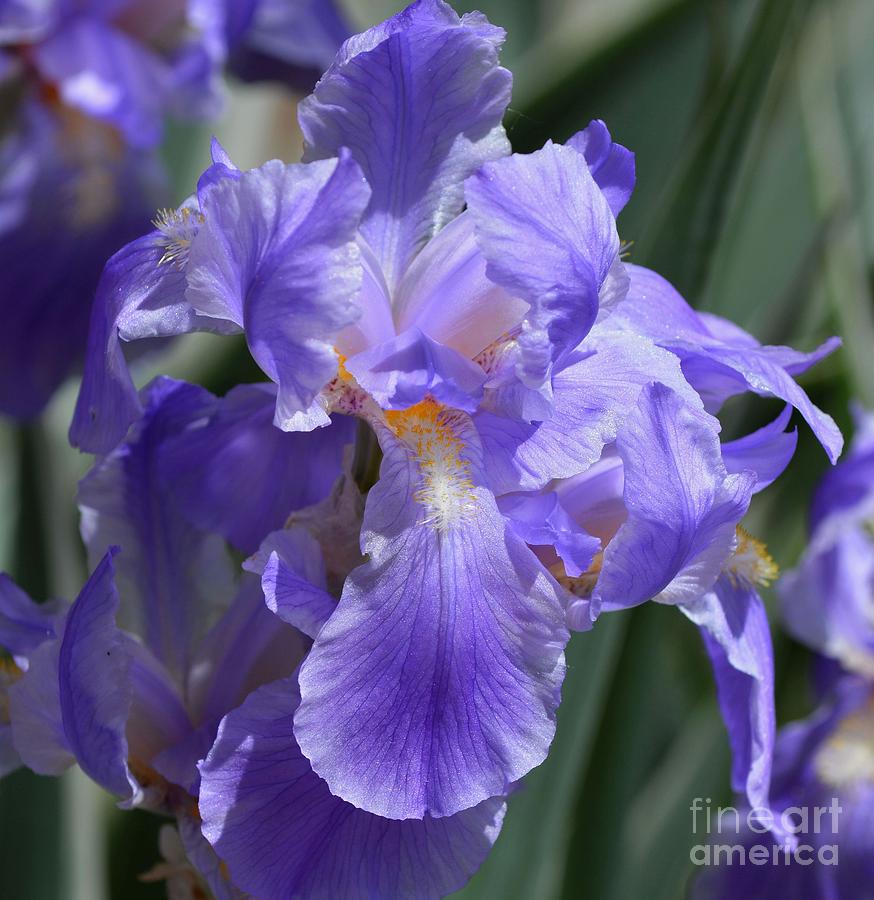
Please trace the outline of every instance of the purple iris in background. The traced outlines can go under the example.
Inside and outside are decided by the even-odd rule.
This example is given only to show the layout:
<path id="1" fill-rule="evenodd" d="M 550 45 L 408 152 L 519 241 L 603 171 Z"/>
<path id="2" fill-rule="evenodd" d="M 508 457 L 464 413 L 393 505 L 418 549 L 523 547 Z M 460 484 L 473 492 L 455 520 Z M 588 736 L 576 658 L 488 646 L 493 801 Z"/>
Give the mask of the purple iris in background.
<path id="1" fill-rule="evenodd" d="M 219 107 L 218 82 L 224 49 L 220 8 L 211 11 L 209 3 L 48 3 L 4 2 L 0 7 L 0 78 L 14 108 L 0 152 L 5 162 L 0 187 L 0 261 L 3 272 L 4 327 L 0 357 L 0 410 L 25 419 L 38 413 L 81 355 L 87 333 L 88 312 L 100 270 L 111 252 L 143 230 L 168 191 L 162 170 L 151 152 L 162 136 L 165 116 L 172 111 L 187 119 L 213 115 Z"/>
<path id="2" fill-rule="evenodd" d="M 468 816 L 491 816 L 501 796 L 546 756 L 554 731 L 569 629 L 589 629 L 598 614 L 653 600 L 677 606 L 701 628 L 713 662 L 734 753 L 734 784 L 766 809 L 774 735 L 772 654 L 767 619 L 755 588 L 776 575 L 765 548 L 738 527 L 753 494 L 777 478 L 794 453 L 796 435 L 786 430 L 792 406 L 801 411 L 834 461 L 841 449 L 841 435 L 793 379 L 836 346 L 833 340 L 811 354 L 762 345 L 728 321 L 697 313 L 656 273 L 623 263 L 615 220 L 634 188 L 634 159 L 597 120 L 566 143 L 513 155 L 501 124 L 510 94 L 510 76 L 497 59 L 504 33 L 476 13 L 460 17 L 441 0 L 423 0 L 347 43 L 299 111 L 306 161 L 239 171 L 218 144 L 194 195 L 110 260 L 97 293 L 84 380 L 70 434 L 74 445 L 107 453 L 143 411 L 122 354 L 122 341 L 201 330 L 244 334 L 253 357 L 275 386 L 274 424 L 284 432 L 318 434 L 339 413 L 364 420 L 378 445 L 382 464 L 359 523 L 342 491 L 321 514 L 270 535 L 253 561 L 270 608 L 314 641 L 297 674 L 283 685 L 265 687 L 226 717 L 200 770 L 203 831 L 239 886 L 259 896 L 283 896 L 299 879 L 298 831 L 270 824 L 295 812 L 298 760 L 306 760 L 333 796 L 380 820 L 468 829 Z M 789 404 L 774 423 L 737 441 L 721 443 L 716 415 L 726 398 L 748 390 Z M 325 583 L 313 583 L 284 545 L 302 528 L 322 545 Z M 372 877 L 389 889 L 377 860 Z"/>
<path id="3" fill-rule="evenodd" d="M 352 31 L 340 6 L 333 0 L 225 0 L 226 36 L 229 49 L 228 67 L 237 77 L 249 81 L 276 80 L 302 90 L 309 90 L 333 59 L 339 47 L 350 35 Z"/>
<path id="4" fill-rule="evenodd" d="M 780 894 L 803 898 L 870 897 L 874 863 L 871 823 L 874 809 L 874 635 L 871 612 L 874 599 L 874 542 L 870 530 L 874 507 L 874 417 L 857 408 L 855 438 L 847 457 L 823 478 L 812 501 L 810 542 L 797 568 L 785 574 L 777 585 L 787 630 L 818 653 L 819 707 L 808 720 L 786 726 L 780 733 L 775 750 L 772 796 L 774 810 L 787 816 L 798 830 L 797 841 L 806 851 L 801 858 L 780 859 L 779 865 L 718 867 L 702 874 L 696 885 L 696 897 L 713 898 L 744 896 L 763 898 Z M 764 838 L 747 830 L 724 838 L 730 843 L 741 843 L 747 850 Z M 816 808 L 835 810 L 817 818 Z"/>
<path id="5" fill-rule="evenodd" d="M 258 56 L 250 76 L 291 79 L 310 85 L 348 31 L 333 5 L 305 0 L 288 4 L 202 0 L 43 2 L 5 0 L 0 5 L 0 86 L 8 112 L 0 148 L 0 264 L 5 328 L 0 343 L 0 412 L 24 419 L 37 415 L 83 353 L 90 307 L 101 269 L 112 252 L 148 229 L 156 208 L 167 203 L 170 187 L 156 152 L 168 117 L 188 122 L 214 118 L 221 108 L 221 74 L 229 50 Z"/>

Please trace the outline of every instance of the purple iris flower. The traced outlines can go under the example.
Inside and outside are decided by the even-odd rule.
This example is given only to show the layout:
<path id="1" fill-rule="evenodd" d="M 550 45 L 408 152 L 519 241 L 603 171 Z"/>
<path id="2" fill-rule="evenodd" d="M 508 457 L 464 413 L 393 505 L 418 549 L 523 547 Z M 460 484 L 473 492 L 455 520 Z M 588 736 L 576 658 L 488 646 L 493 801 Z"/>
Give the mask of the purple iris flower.
<path id="1" fill-rule="evenodd" d="M 544 758 L 554 731 L 567 633 L 557 585 L 501 515 L 489 489 L 473 418 L 485 394 L 486 368 L 473 360 L 514 327 L 526 334 L 505 351 L 497 402 L 544 398 L 552 365 L 592 323 L 620 248 L 612 213 L 579 149 L 549 145 L 531 158 L 512 157 L 500 122 L 509 98 L 510 75 L 496 61 L 502 33 L 477 15 L 460 18 L 446 4 L 427 1 L 348 43 L 300 113 L 311 162 L 287 167 L 275 161 L 245 174 L 234 170 L 219 148 L 193 199 L 170 222 L 120 253 L 108 266 L 95 314 L 91 355 L 71 435 L 86 450 L 107 447 L 138 409 L 116 339 L 192 329 L 243 330 L 256 360 L 277 384 L 276 423 L 289 430 L 325 425 L 330 409 L 362 415 L 375 429 L 384 453 L 382 476 L 368 497 L 361 542 L 370 559 L 347 578 L 340 609 L 326 624 L 300 677 L 302 703 L 295 717 L 297 740 L 333 791 L 364 810 L 398 819 L 453 815 L 502 793 Z M 532 302 L 512 297 L 485 273 L 489 263 L 465 203 L 464 180 L 491 158 L 528 172 L 532 212 L 544 181 L 559 211 L 543 241 L 570 284 Z M 394 77 L 401 79 L 390 105 L 378 102 L 373 80 Z M 569 176 L 581 194 L 564 209 L 562 192 Z M 496 259 L 502 255 L 500 233 L 482 238 Z M 495 212 L 495 221 L 517 222 L 517 209 Z M 399 716 L 395 741 L 384 741 L 385 729 Z M 406 658 L 415 659 L 420 675 L 408 678 Z M 385 634 L 396 636 L 396 647 L 386 658 Z M 538 275 L 532 271 L 525 293 L 535 295 Z M 420 92 L 422 104 L 411 102 L 403 85 Z M 483 186 L 482 209 L 498 202 Z M 477 685 L 475 674 L 488 668 L 494 675 Z M 335 733 L 358 734 L 357 747 Z M 357 763 L 363 754 L 374 761 L 367 771 Z M 399 117 L 408 123 L 408 133 L 396 134 Z M 494 172 L 495 183 L 517 175 Z M 447 309 L 448 292 L 460 299 Z"/>
<path id="2" fill-rule="evenodd" d="M 274 429 L 260 416 L 259 401 L 273 403 L 260 389 L 241 387 L 220 401 L 203 389 L 161 378 L 144 391 L 145 414 L 124 443 L 96 464 L 80 485 L 81 530 L 96 572 L 67 614 L 50 618 L 52 625 L 36 626 L 50 617 L 7 581 L 4 592 L 2 644 L 16 660 L 25 659 L 24 675 L 10 691 L 15 744 L 25 763 L 38 771 L 51 771 L 37 760 L 51 751 L 60 762 L 74 755 L 86 771 L 116 794 L 136 799 L 142 787 L 124 766 L 165 776 L 185 788 L 196 782 L 197 741 L 208 740 L 222 714 L 245 697 L 252 672 L 288 674 L 306 643 L 280 626 L 264 608 L 256 578 L 237 579 L 220 527 L 213 531 L 195 525 L 198 505 L 206 502 L 221 522 L 250 478 L 282 468 L 302 472 L 310 488 L 297 496 L 265 494 L 257 501 L 265 532 L 297 505 L 317 500 L 339 471 L 343 444 L 350 431 L 340 426 L 334 447 L 323 444 L 317 457 L 301 457 L 299 440 L 274 439 Z M 121 649 L 92 660 L 95 679 L 106 665 L 113 671 L 127 705 L 119 732 L 128 744 L 116 754 L 81 755 L 72 743 L 79 712 L 88 705 L 73 692 L 62 723 L 41 716 L 26 699 L 57 685 L 59 658 L 62 664 L 61 685 L 78 677 L 70 666 L 82 668 L 81 678 L 93 677 L 78 659 L 78 641 L 91 635 Z M 221 492 L 196 472 L 177 472 L 176 461 L 184 459 L 193 443 L 217 428 L 228 437 L 217 463 L 231 466 Z M 121 772 L 132 778 L 130 791 L 121 790 Z M 265 447 L 268 454 L 252 458 L 253 446 Z"/>
<path id="3" fill-rule="evenodd" d="M 589 451 L 599 403 L 606 388 L 616 392 L 610 403 L 630 394 L 632 405 L 616 404 L 600 422 L 602 446 L 598 458 L 580 474 L 548 481 L 539 492 L 510 490 L 497 501 L 566 590 L 569 627 L 587 627 L 593 613 L 618 610 L 649 600 L 675 606 L 699 627 L 712 662 L 721 705 L 733 750 L 732 782 L 756 807 L 767 808 L 774 733 L 773 660 L 768 620 L 756 587 L 776 577 L 776 567 L 763 546 L 739 526 L 753 492 L 771 480 L 775 460 L 782 457 L 784 466 L 794 450 L 795 434 L 784 432 L 788 410 L 773 425 L 732 445 L 720 446 L 717 421 L 684 397 L 691 389 L 673 390 L 664 384 L 645 385 L 646 375 L 660 361 L 679 370 L 679 361 L 670 362 L 638 343 L 638 381 L 614 381 L 621 342 L 607 349 L 584 356 L 566 375 L 585 414 L 570 414 L 570 403 L 554 434 L 533 437 L 558 447 L 560 423 L 564 450 L 553 458 Z M 588 565 L 582 565 L 570 542 L 590 535 L 596 543 Z M 746 452 L 744 466 L 731 471 L 728 462 L 739 443 Z M 519 476 L 530 477 L 535 468 L 519 468 Z M 767 466 L 754 467 L 760 454 L 766 456 Z M 594 349 L 600 336 L 585 341 Z M 552 512 L 544 521 L 542 511 L 549 506 Z"/>
<path id="4" fill-rule="evenodd" d="M 497 60 L 503 32 L 475 13 L 460 17 L 440 0 L 421 0 L 388 21 L 348 41 L 299 112 L 306 162 L 238 171 L 218 144 L 193 197 L 109 261 L 95 304 L 85 377 L 71 430 L 73 444 L 96 453 L 112 448 L 143 409 L 125 365 L 120 342 L 197 330 L 240 332 L 275 389 L 274 423 L 285 432 L 314 432 L 339 413 L 364 419 L 383 454 L 379 478 L 367 496 L 360 529 L 330 567 L 336 590 L 314 583 L 283 553 L 283 530 L 262 545 L 257 566 L 269 607 L 315 641 L 293 682 L 255 694 L 227 720 L 201 770 L 204 831 L 242 888 L 273 897 L 297 877 L 296 831 L 252 824 L 297 777 L 280 755 L 301 753 L 333 794 L 360 811 L 400 822 L 452 822 L 485 809 L 544 758 L 553 735 L 569 628 L 589 629 L 596 614 L 655 599 L 678 607 L 703 630 L 735 752 L 734 784 L 766 806 L 774 732 L 772 659 L 767 619 L 754 587 L 773 578 L 774 566 L 760 544 L 737 529 L 753 494 L 777 478 L 795 451 L 795 433 L 786 431 L 790 406 L 770 427 L 722 445 L 715 413 L 725 399 L 744 390 L 782 398 L 808 420 L 833 459 L 842 441 L 831 419 L 813 406 L 793 378 L 834 347 L 832 341 L 812 354 L 762 345 L 727 321 L 697 314 L 658 275 L 622 262 L 616 220 L 634 185 L 633 156 L 597 121 L 562 146 L 551 143 L 531 155 L 512 154 L 502 126 L 511 80 Z M 275 760 L 274 781 L 256 775 Z"/>
<path id="5" fill-rule="evenodd" d="M 780 893 L 807 899 L 874 896 L 872 821 L 874 814 L 874 644 L 870 610 L 874 596 L 874 547 L 870 527 L 874 498 L 874 417 L 857 408 L 855 438 L 848 456 L 823 478 L 813 500 L 811 541 L 798 567 L 781 578 L 778 585 L 784 621 L 792 634 L 820 654 L 818 687 L 822 698 L 819 709 L 807 720 L 782 729 L 775 748 L 772 799 L 774 811 L 795 817 L 799 847 L 806 845 L 805 855 L 771 867 L 721 867 L 702 874 L 696 885 L 696 896 L 707 898 L 745 896 L 766 898 Z M 762 836 L 745 829 L 731 838 L 747 848 L 762 841 Z M 828 808 L 831 812 L 814 820 L 816 808 Z"/>
<path id="6" fill-rule="evenodd" d="M 102 267 L 114 251 L 147 230 L 158 206 L 166 203 L 170 188 L 155 151 L 168 117 L 188 121 L 212 118 L 221 110 L 221 71 L 229 49 L 255 47 L 260 55 L 250 77 L 296 78 L 301 85 L 315 82 L 314 66 L 331 57 L 345 35 L 343 22 L 331 3 L 283 3 L 283 15 L 268 1 L 235 3 L 224 0 L 91 0 L 84 2 L 5 0 L 0 5 L 0 83 L 13 106 L 0 148 L 0 260 L 5 326 L 0 343 L 0 411 L 24 419 L 37 415 L 83 354 L 90 306 Z"/>

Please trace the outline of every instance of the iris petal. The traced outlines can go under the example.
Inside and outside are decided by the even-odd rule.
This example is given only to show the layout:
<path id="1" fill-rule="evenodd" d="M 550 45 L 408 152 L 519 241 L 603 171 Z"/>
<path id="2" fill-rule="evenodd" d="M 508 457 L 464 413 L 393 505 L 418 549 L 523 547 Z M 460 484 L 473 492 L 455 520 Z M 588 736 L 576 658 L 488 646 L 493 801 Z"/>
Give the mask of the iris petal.
<path id="1" fill-rule="evenodd" d="M 466 184 L 466 195 L 480 246 L 487 261 L 487 276 L 511 294 L 531 304 L 519 338 L 521 356 L 517 371 L 525 384 L 537 389 L 550 372 L 550 367 L 580 343 L 597 319 L 600 289 L 620 251 L 615 219 L 583 156 L 573 149 L 548 143 L 543 149 L 527 156 L 518 154 L 484 165 Z"/>
<path id="2" fill-rule="evenodd" d="M 631 282 L 627 298 L 615 315 L 617 322 L 623 321 L 635 331 L 646 335 L 681 358 L 685 376 L 702 396 L 708 409 L 716 413 L 727 398 L 748 390 L 760 395 L 778 397 L 796 408 L 808 423 L 833 463 L 840 455 L 843 439 L 832 418 L 813 404 L 793 378 L 840 346 L 839 339 L 830 339 L 814 352 L 805 354 L 786 347 L 761 345 L 751 336 L 738 327 L 718 317 L 695 313 L 668 281 L 643 267 L 628 265 Z"/>
<path id="3" fill-rule="evenodd" d="M 287 430 L 295 430 L 294 414 L 311 412 L 316 396 L 338 371 L 334 343 L 337 333 L 357 319 L 360 311 L 354 299 L 363 277 L 355 236 L 359 218 L 370 196 L 358 165 L 342 150 L 339 159 L 307 165 L 285 165 L 275 160 L 232 179 L 223 179 L 208 191 L 202 203 L 203 223 L 191 247 L 186 298 L 201 315 L 235 323 L 244 330 L 254 359 L 279 387 L 276 408 L 276 423 Z M 315 420 L 327 425 L 327 414 Z"/>
<path id="4" fill-rule="evenodd" d="M 713 590 L 692 602 L 680 605 L 681 611 L 699 627 L 713 665 L 720 704 L 732 747 L 732 787 L 745 794 L 751 807 L 762 811 L 771 808 L 769 796 L 776 724 L 773 679 L 773 648 L 764 604 L 754 589 L 722 575 Z M 779 826 L 774 825 L 775 836 L 781 838 L 786 835 Z"/>
<path id="5" fill-rule="evenodd" d="M 600 458 L 604 447 L 615 440 L 619 427 L 647 384 L 658 381 L 680 393 L 692 407 L 701 405 L 697 395 L 686 383 L 676 357 L 642 337 L 605 331 L 599 326 L 553 378 L 553 413 L 546 421 L 531 424 L 512 421 L 487 412 L 478 414 L 475 420 L 483 442 L 491 484 L 497 493 L 519 490 L 537 490 L 554 478 L 569 478 L 585 471 Z"/>
<path id="6" fill-rule="evenodd" d="M 131 701 L 130 658 L 122 635 L 115 626 L 115 613 L 118 606 L 118 597 L 113 578 L 112 550 L 99 564 L 74 603 L 67 618 L 59 656 L 60 707 L 64 731 L 70 749 L 83 770 L 106 789 L 126 800 L 135 801 L 140 789 L 127 766 L 128 746 L 125 731 Z"/>
<path id="7" fill-rule="evenodd" d="M 472 412 L 476 409 L 481 398 L 486 377 L 481 368 L 451 348 L 436 342 L 415 326 L 399 336 L 347 360 L 346 367 L 359 383 L 383 408 L 400 409 L 415 405 L 429 396 L 446 405 Z"/>
<path id="8" fill-rule="evenodd" d="M 397 819 L 451 815 L 501 793 L 544 759 L 553 735 L 568 636 L 557 585 L 498 512 L 493 496 L 482 486 L 479 453 L 469 419 L 459 413 L 442 413 L 434 403 L 400 413 L 381 438 L 385 454 L 379 480 L 367 498 L 362 547 L 370 558 L 349 576 L 337 609 L 320 632 L 301 670 L 302 704 L 295 718 L 295 733 L 306 756 L 336 795 L 371 813 Z"/>
<path id="9" fill-rule="evenodd" d="M 186 676 L 195 639 L 206 631 L 232 595 L 233 583 L 230 559 L 219 535 L 205 533 L 187 522 L 171 487 L 162 478 L 160 462 L 164 445 L 179 433 L 212 412 L 216 399 L 204 389 L 169 379 L 158 379 L 142 393 L 147 408 L 126 442 L 98 463 L 80 484 L 78 499 L 82 514 L 81 531 L 92 560 L 98 560 L 110 544 L 120 544 L 124 551 L 116 564 L 122 599 L 120 625 L 141 637 L 157 657 L 182 684 Z"/>
<path id="10" fill-rule="evenodd" d="M 295 677 L 265 687 L 252 694 L 241 707 L 224 718 L 215 745 L 202 765 L 200 804 L 204 834 L 227 865 L 235 884 L 265 900 L 303 896 L 309 898 L 440 897 L 461 887 L 485 858 L 501 827 L 505 806 L 502 798 L 489 799 L 452 817 L 393 821 L 370 814 L 333 795 L 315 773 L 295 742 L 293 724 L 299 696 Z"/>
<path id="11" fill-rule="evenodd" d="M 602 571 L 595 594 L 605 610 L 632 606 L 657 596 L 666 603 L 694 599 L 711 588 L 734 547 L 736 526 L 747 509 L 754 483 L 752 474 L 728 475 L 722 462 L 716 421 L 701 411 L 687 406 L 678 395 L 663 385 L 645 387 L 617 437 L 617 448 L 624 465 L 624 498 L 628 517 L 605 549 Z"/>
<path id="12" fill-rule="evenodd" d="M 310 96 L 299 106 L 299 120 L 305 139 L 305 160 L 335 156 L 341 147 L 349 147 L 374 192 L 361 229 L 383 269 L 390 290 L 394 292 L 406 268 L 423 245 L 460 212 L 464 204 L 463 180 L 484 161 L 509 153 L 509 145 L 500 123 L 510 98 L 511 74 L 499 66 L 497 52 L 505 34 L 476 13 L 460 17 L 443 0 L 419 0 L 387 22 L 349 40 Z"/>
<path id="13" fill-rule="evenodd" d="M 797 430 L 785 431 L 791 414 L 791 407 L 787 406 L 773 422 L 744 437 L 723 444 L 722 449 L 723 460 L 729 472 L 754 471 L 757 479 L 755 490 L 760 491 L 775 481 L 782 473 L 792 458 L 797 444 Z"/>
<path id="14" fill-rule="evenodd" d="M 335 415 L 331 427 L 307 433 L 284 433 L 272 425 L 277 392 L 272 385 L 239 385 L 218 401 L 208 420 L 167 441 L 161 452 L 160 469 L 163 477 L 179 501 L 181 511 L 189 521 L 205 531 L 219 533 L 244 553 L 253 553 L 268 532 L 281 526 L 292 511 L 324 500 L 340 473 L 344 447 L 354 440 L 355 421 Z"/>
<path id="15" fill-rule="evenodd" d="M 633 153 L 621 145 L 612 141 L 610 133 L 603 121 L 594 119 L 587 127 L 569 139 L 567 144 L 583 154 L 596 182 L 604 194 L 613 212 L 617 217 L 630 198 L 635 184 L 635 158 Z"/>
<path id="16" fill-rule="evenodd" d="M 5 574 L 0 574 L 0 646 L 14 656 L 26 656 L 44 642 L 56 636 L 59 607 L 57 603 L 45 604 L 37 604 Z"/>

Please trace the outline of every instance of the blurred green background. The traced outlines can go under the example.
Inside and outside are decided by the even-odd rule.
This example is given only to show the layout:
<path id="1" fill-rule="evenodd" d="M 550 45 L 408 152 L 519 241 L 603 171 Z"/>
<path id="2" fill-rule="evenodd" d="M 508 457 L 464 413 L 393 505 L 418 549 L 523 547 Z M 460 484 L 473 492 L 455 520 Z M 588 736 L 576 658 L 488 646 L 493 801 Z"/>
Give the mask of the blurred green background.
<path id="1" fill-rule="evenodd" d="M 845 349 L 806 378 L 807 391 L 846 428 L 850 396 L 874 406 L 874 4 L 867 0 L 483 0 L 456 8 L 480 8 L 509 31 L 504 60 L 515 73 L 514 101 L 506 124 L 516 150 L 533 151 L 549 138 L 563 140 L 596 116 L 604 119 L 617 139 L 637 153 L 638 189 L 618 222 L 632 261 L 653 266 L 673 281 L 695 306 L 731 317 L 764 341 L 810 349 L 832 332 L 844 337 Z M 592 633 L 573 637 L 557 737 L 550 758 L 513 797 L 503 833 L 489 861 L 460 896 L 467 900 L 668 899 L 684 897 L 691 874 L 691 800 L 698 796 L 729 803 L 728 750 L 707 661 L 695 629 L 676 611 L 652 605 L 601 619 Z M 20 771 L 0 783 L 0 897 L 10 900 L 94 900 L 163 897 L 165 887 L 136 880 L 158 860 L 158 819 L 143 812 L 121 813 L 76 771 L 55 782 Z M 76 594 L 84 573 L 74 503 L 75 484 L 88 462 L 67 446 L 65 435 L 76 391 L 73 383 L 61 392 L 41 422 L 23 429 L 0 422 L 0 564 L 38 597 Z M 231 86 L 226 116 L 214 129 L 243 168 L 275 155 L 293 162 L 300 150 L 292 97 L 277 88 Z M 824 455 L 802 426 L 798 453 L 781 483 L 756 499 L 747 523 L 784 568 L 793 565 L 803 547 L 810 490 L 827 464 Z M 143 383 L 158 371 L 199 381 L 217 392 L 256 376 L 243 347 L 197 335 L 144 362 L 137 373 Z M 778 716 L 783 722 L 808 712 L 807 654 L 776 630 Z M 171 131 L 166 150 L 181 200 L 206 160 L 209 132 Z M 762 425 L 777 413 L 780 404 L 760 400 L 730 402 L 723 418 L 730 437 Z M 348 11 L 362 27 L 375 22 L 403 5 L 382 0 L 358 0 Z"/>

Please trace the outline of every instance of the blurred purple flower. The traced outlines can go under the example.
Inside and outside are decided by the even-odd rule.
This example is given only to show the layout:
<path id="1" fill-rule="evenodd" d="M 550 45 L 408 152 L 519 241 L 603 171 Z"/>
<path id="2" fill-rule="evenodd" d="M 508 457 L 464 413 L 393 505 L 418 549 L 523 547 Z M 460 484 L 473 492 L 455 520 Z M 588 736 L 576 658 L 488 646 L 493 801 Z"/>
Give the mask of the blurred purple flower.
<path id="1" fill-rule="evenodd" d="M 838 663 L 846 670 L 874 680 L 874 625 L 871 614 L 871 605 L 874 594 L 874 540 L 871 533 L 871 523 L 874 518 L 874 415 L 856 409 L 856 436 L 848 456 L 823 478 L 815 493 L 812 510 L 812 535 L 804 556 L 795 570 L 784 575 L 779 584 L 783 618 L 789 631 L 799 640 Z"/>
<path id="2" fill-rule="evenodd" d="M 230 52 L 229 68 L 232 73 L 247 81 L 277 80 L 299 89 L 309 90 L 333 59 L 339 47 L 351 35 L 352 30 L 339 4 L 331 0 L 226 0 L 226 34 Z"/>
<path id="3" fill-rule="evenodd" d="M 872 852 L 872 816 L 874 809 L 874 765 L 871 760 L 874 743 L 874 716 L 871 705 L 871 684 L 846 676 L 835 684 L 832 696 L 807 720 L 786 726 L 780 732 L 775 749 L 772 788 L 772 814 L 785 818 L 786 825 L 795 832 L 797 848 L 788 852 L 775 845 L 759 826 L 748 828 L 748 810 L 742 808 L 737 821 L 730 815 L 714 841 L 749 853 L 753 847 L 768 861 L 764 864 L 713 865 L 701 871 L 690 894 L 697 900 L 729 900 L 741 896 L 755 900 L 768 900 L 776 896 L 789 896 L 803 900 L 830 900 L 834 898 L 869 898 L 874 877 L 874 856 Z"/>
<path id="4" fill-rule="evenodd" d="M 38 102 L 29 102 L 19 113 L 18 130 L 8 136 L 0 148 L 0 250 L 4 327 L 0 336 L 0 412 L 25 420 L 38 414 L 83 353 L 87 337 L 88 313 L 99 274 L 109 255 L 124 241 L 133 239 L 147 227 L 156 203 L 166 196 L 167 186 L 160 165 L 148 152 L 127 149 L 115 129 L 64 106 L 53 110 Z"/>
<path id="5" fill-rule="evenodd" d="M 9 0 L 0 4 L 0 82 L 12 107 L 0 150 L 0 259 L 5 325 L 0 342 L 0 412 L 24 419 L 36 416 L 82 356 L 90 307 L 101 269 L 113 252 L 148 229 L 156 207 L 166 202 L 170 189 L 156 153 L 168 117 L 188 122 L 213 118 L 221 107 L 221 72 L 230 45 L 261 47 L 259 77 L 297 77 L 300 84 L 310 84 L 345 36 L 343 23 L 331 3 L 292 2 L 281 16 L 271 1 L 228 3 L 223 0 L 109 0 L 76 3 Z M 273 72 L 268 65 L 273 51 L 280 55 Z"/>

